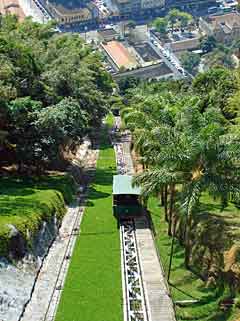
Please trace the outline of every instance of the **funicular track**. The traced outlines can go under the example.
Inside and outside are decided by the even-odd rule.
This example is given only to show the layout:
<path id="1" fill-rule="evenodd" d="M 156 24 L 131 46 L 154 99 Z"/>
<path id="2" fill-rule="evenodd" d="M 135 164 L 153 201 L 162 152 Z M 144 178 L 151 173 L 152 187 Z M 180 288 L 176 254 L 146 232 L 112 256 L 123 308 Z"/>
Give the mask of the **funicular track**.
<path id="1" fill-rule="evenodd" d="M 120 220 L 119 224 L 120 228 L 120 236 L 122 256 L 121 258 L 124 302 L 124 321 L 150 321 L 148 316 L 147 309 L 146 298 L 144 290 L 141 267 L 137 242 L 136 239 L 135 223 L 133 218 L 128 220 Z M 120 129 L 120 118 L 115 116 L 114 140 L 113 141 L 116 157 L 117 170 L 118 174 L 133 174 L 132 165 L 126 160 L 123 146 L 122 137 L 118 140 L 116 139 L 118 130 Z"/>
<path id="2" fill-rule="evenodd" d="M 142 279 L 142 275 L 141 270 L 137 245 L 135 231 L 135 227 L 134 220 L 129 220 L 120 222 L 120 236 L 122 248 L 122 260 L 123 274 L 125 285 L 125 315 L 126 321 L 146 321 L 148 320 L 146 304 Z"/>

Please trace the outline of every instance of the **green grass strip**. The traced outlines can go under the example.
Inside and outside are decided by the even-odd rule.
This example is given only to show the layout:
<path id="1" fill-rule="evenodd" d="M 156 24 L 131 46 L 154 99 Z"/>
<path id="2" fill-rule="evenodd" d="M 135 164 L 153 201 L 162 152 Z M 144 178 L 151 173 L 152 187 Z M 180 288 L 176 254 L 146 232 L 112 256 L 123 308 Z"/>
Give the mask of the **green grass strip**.
<path id="1" fill-rule="evenodd" d="M 107 140 L 107 132 L 104 131 L 101 141 L 99 158 L 97 164 L 96 176 L 93 184 L 91 185 L 87 208 L 85 212 L 81 226 L 81 232 L 77 240 L 69 268 L 63 292 L 61 298 L 55 321 L 122 321 L 122 300 L 119 233 L 116 222 L 112 214 L 112 179 L 115 169 L 115 155 L 113 149 Z"/>
<path id="2" fill-rule="evenodd" d="M 235 321 L 238 314 L 239 316 L 239 309 L 231 309 L 226 311 L 220 310 L 218 303 L 220 298 L 224 295 L 223 289 L 219 289 L 207 288 L 205 283 L 193 273 L 185 268 L 184 261 L 184 249 L 176 239 L 174 249 L 174 255 L 172 265 L 170 281 L 172 285 L 171 288 L 171 293 L 174 301 L 181 300 L 186 300 L 197 299 L 201 301 L 196 304 L 192 304 L 182 307 L 176 307 L 176 312 L 177 320 L 186 321 Z M 157 198 L 153 197 L 149 199 L 148 204 L 156 234 L 155 238 L 157 247 L 166 274 L 168 270 L 171 245 L 172 238 L 167 235 L 168 226 L 164 219 L 164 209 L 158 204 L 160 203 Z"/>

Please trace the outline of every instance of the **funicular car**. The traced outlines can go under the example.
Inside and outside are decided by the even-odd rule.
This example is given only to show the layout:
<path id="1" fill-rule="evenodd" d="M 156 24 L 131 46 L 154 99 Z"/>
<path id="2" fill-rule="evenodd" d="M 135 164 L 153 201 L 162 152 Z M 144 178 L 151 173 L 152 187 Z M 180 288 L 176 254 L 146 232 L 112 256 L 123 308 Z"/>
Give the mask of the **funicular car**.
<path id="1" fill-rule="evenodd" d="M 115 175 L 113 178 L 113 214 L 118 220 L 128 219 L 140 216 L 144 213 L 144 207 L 142 204 L 140 196 L 141 192 L 140 188 L 132 185 L 132 181 L 133 177 L 129 175 Z"/>

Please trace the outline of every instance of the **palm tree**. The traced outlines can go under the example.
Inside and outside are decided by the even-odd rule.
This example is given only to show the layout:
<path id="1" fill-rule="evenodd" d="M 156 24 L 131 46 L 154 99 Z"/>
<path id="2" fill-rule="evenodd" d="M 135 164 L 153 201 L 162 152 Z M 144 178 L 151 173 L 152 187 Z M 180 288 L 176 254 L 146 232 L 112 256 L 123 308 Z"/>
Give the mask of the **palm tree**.
<path id="1" fill-rule="evenodd" d="M 205 142 L 202 147 L 202 151 L 199 151 L 198 166 L 192 172 L 191 180 L 185 184 L 183 191 L 183 201 L 182 206 L 184 209 L 186 214 L 185 237 L 185 263 L 187 267 L 189 267 L 190 253 L 191 246 L 190 242 L 191 236 L 191 230 L 193 215 L 198 204 L 202 193 L 207 192 L 214 197 L 218 197 L 221 201 L 222 205 L 222 210 L 227 204 L 228 200 L 232 197 L 239 199 L 240 187 L 239 161 L 240 157 L 240 153 L 239 149 L 240 145 L 238 138 L 228 135 L 224 135 L 217 138 L 217 141 L 211 142 L 205 136 Z"/>
<path id="2" fill-rule="evenodd" d="M 163 167 L 160 169 L 153 169 L 147 170 L 142 173 L 135 176 L 133 182 L 134 185 L 140 185 L 142 189 L 142 197 L 146 199 L 151 195 L 155 195 L 159 193 L 164 187 L 169 187 L 169 208 L 167 212 L 165 210 L 165 215 L 168 215 L 168 234 L 172 236 L 173 216 L 174 208 L 176 191 L 175 187 L 177 183 L 181 183 L 182 179 L 181 173 L 176 172 L 167 167 Z M 164 204 L 167 204 L 168 199 L 166 199 Z"/>
<path id="3" fill-rule="evenodd" d="M 201 114 L 197 106 L 193 107 L 187 106 L 176 118 L 176 123 L 174 128 L 159 127 L 152 130 L 151 141 L 158 137 L 157 141 L 158 145 L 151 143 L 148 139 L 149 148 L 144 151 L 155 157 L 154 162 L 150 163 L 151 169 L 140 175 L 135 179 L 135 182 L 142 185 L 144 194 L 148 195 L 154 192 L 159 192 L 164 186 L 168 186 L 170 195 L 168 200 L 169 204 L 168 214 L 169 226 L 168 232 L 170 236 L 174 230 L 172 221 L 175 199 L 175 184 L 182 184 L 183 188 L 182 198 L 182 202 L 186 215 L 185 245 L 186 249 L 185 261 L 187 266 L 189 265 L 190 243 L 190 234 L 194 209 L 203 191 L 208 191 L 213 195 L 220 196 L 223 201 L 229 193 L 238 193 L 239 189 L 239 172 L 238 160 L 240 156 L 238 139 L 226 134 L 224 127 L 224 119 L 220 111 L 213 109 L 208 109 L 205 113 Z M 158 134 L 161 133 L 161 140 Z M 149 155 L 147 159 L 152 159 Z"/>

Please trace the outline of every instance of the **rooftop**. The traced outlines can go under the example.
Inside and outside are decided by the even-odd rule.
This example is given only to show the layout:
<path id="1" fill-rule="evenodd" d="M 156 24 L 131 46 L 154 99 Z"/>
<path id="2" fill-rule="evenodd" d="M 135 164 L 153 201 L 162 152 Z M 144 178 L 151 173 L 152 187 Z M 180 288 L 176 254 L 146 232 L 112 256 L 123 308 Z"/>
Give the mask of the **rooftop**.
<path id="1" fill-rule="evenodd" d="M 173 42 L 169 44 L 169 48 L 170 46 L 172 51 L 173 50 L 175 52 L 187 50 L 191 50 L 197 48 L 199 46 L 200 42 L 200 38 L 192 38 L 194 39 L 189 39 Z"/>
<path id="2" fill-rule="evenodd" d="M 106 52 L 116 65 L 119 68 L 123 66 L 123 67 L 128 68 L 134 68 L 137 64 L 137 63 L 134 57 L 132 56 L 131 55 L 125 46 L 120 42 L 114 40 L 106 43 L 102 43 L 102 46 Z"/>
<path id="3" fill-rule="evenodd" d="M 117 32 L 112 28 L 108 29 L 99 30 L 98 32 L 102 37 L 111 36 L 116 36 L 117 34 Z"/>
<path id="4" fill-rule="evenodd" d="M 83 19 L 87 20 L 91 18 L 91 13 L 89 9 L 87 8 L 79 8 L 69 9 L 61 5 L 53 5 L 49 3 L 49 6 L 53 8 L 57 14 L 57 15 L 62 16 L 69 16 L 80 15 L 82 19 Z"/>
<path id="5" fill-rule="evenodd" d="M 228 13 L 228 14 L 216 16 L 213 16 L 209 17 L 208 22 L 211 23 L 213 29 L 223 29 L 223 31 L 227 33 L 232 31 L 231 30 L 235 27 L 240 27 L 240 15 L 237 13 Z"/>

